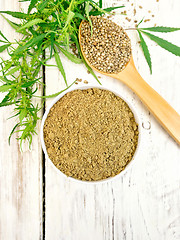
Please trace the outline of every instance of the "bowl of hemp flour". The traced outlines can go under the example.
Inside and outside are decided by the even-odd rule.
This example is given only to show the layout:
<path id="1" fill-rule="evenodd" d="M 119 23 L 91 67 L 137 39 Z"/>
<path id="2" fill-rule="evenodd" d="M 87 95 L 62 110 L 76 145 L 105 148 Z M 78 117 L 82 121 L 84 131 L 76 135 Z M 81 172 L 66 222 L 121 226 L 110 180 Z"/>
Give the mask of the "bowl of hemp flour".
<path id="1" fill-rule="evenodd" d="M 76 87 L 74 86 L 56 97 L 44 114 L 41 127 L 41 140 L 43 149 L 46 156 L 51 162 L 55 168 L 63 177 L 92 183 L 103 182 L 107 180 L 113 179 L 124 174 L 129 169 L 137 155 L 139 147 L 140 135 L 140 126 L 138 116 L 134 109 L 124 98 L 114 91 L 110 91 L 103 87 Z"/>

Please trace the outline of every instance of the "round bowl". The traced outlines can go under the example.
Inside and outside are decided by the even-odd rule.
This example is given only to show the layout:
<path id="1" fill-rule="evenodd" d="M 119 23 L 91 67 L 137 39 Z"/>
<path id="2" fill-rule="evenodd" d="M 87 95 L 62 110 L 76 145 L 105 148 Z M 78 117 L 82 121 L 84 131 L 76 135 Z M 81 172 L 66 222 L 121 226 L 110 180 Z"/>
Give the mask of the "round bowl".
<path id="1" fill-rule="evenodd" d="M 123 176 L 132 166 L 137 158 L 140 150 L 141 138 L 141 125 L 142 125 L 140 121 L 139 115 L 134 107 L 131 103 L 120 94 L 113 89 L 107 88 L 103 86 L 102 85 L 97 87 L 97 86 L 90 85 L 86 86 L 77 86 L 73 85 L 68 89 L 63 92 L 56 97 L 55 98 L 48 107 L 43 116 L 41 125 L 40 134 L 42 148 L 44 152 L 46 159 L 48 159 L 56 172 L 63 178 L 65 179 L 69 179 L 76 182 L 90 184 L 95 184 L 108 182 L 116 179 Z M 117 96 L 121 98 L 127 103 L 134 115 L 136 123 L 138 124 L 138 131 L 139 131 L 137 148 L 136 149 L 132 159 L 127 165 L 123 171 L 122 171 L 118 174 L 116 176 L 110 177 L 106 179 L 95 181 L 86 181 L 73 178 L 66 175 L 57 168 L 53 163 L 49 157 L 47 152 L 44 140 L 44 136 L 43 132 L 44 124 L 50 110 L 55 103 L 67 93 L 77 89 L 83 89 L 81 90 L 88 89 L 90 88 L 97 88 L 110 91 L 114 93 Z"/>

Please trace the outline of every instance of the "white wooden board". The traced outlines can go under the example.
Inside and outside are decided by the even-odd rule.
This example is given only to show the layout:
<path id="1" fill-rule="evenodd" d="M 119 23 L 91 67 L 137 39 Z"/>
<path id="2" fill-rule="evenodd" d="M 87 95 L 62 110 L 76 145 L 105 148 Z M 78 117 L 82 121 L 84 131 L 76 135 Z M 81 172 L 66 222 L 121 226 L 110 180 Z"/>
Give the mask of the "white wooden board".
<path id="1" fill-rule="evenodd" d="M 176 240 L 180 239 L 180 154 L 180 150 L 177 145 L 167 134 L 149 113 L 136 96 L 125 86 L 119 82 L 105 76 L 101 76 L 101 83 L 111 89 L 115 88 L 126 95 L 127 99 L 136 107 L 140 115 L 144 128 L 142 128 L 142 140 L 141 153 L 131 171 L 127 172 L 125 176 L 109 183 L 94 185 L 88 185 L 81 183 L 77 183 L 65 179 L 57 173 L 48 161 L 46 163 L 46 239 L 77 240 L 108 240 L 112 239 L 117 240 L 147 240 L 151 239 L 166 240 Z M 180 59 L 159 48 L 153 43 L 148 41 L 150 50 L 152 55 L 153 69 L 153 75 L 149 74 L 148 67 L 143 57 L 142 52 L 137 43 L 137 34 L 132 31 L 127 31 L 132 40 L 133 50 L 133 54 L 137 68 L 147 82 L 155 89 L 179 112 L 180 93 Z M 152 26 L 156 23 L 160 25 L 178 26 L 180 19 L 178 12 L 180 8 L 179 1 L 169 1 L 165 0 L 158 3 L 155 1 L 105 1 L 104 7 L 110 7 L 113 3 L 116 5 L 123 3 L 127 6 L 127 12 L 131 15 L 131 19 L 140 21 L 142 17 L 154 14 L 156 16 L 150 22 L 146 22 L 141 26 Z M 87 74 L 84 66 L 78 66 L 63 58 L 65 67 L 68 73 L 68 79 L 70 83 L 77 77 L 88 80 L 89 85 L 94 84 L 98 85 L 91 75 Z M 47 90 L 49 94 L 54 92 L 64 87 L 62 77 L 58 72 L 54 70 L 46 69 Z M 135 25 L 131 22 L 130 24 L 124 17 L 118 15 L 113 19 L 125 28 Z M 175 33 L 167 36 L 167 38 L 177 44 L 180 39 L 180 33 Z M 138 11 L 135 17 L 134 14 L 132 2 Z M 144 9 L 141 9 L 137 6 L 141 5 Z M 147 12 L 151 10 L 151 14 Z"/>
<path id="2" fill-rule="evenodd" d="M 16 119 L 7 120 L 12 114 L 13 107 L 0 108 L 0 134 L 1 138 L 0 143 L 0 240 L 13 240 L 15 239 L 20 240 L 41 239 L 42 233 L 42 153 L 39 136 L 35 136 L 33 139 L 32 151 L 28 151 L 28 146 L 24 146 L 24 151 L 22 155 L 19 144 L 15 138 L 19 136 L 16 134 L 12 137 L 10 147 L 8 144 L 8 138 L 12 129 L 16 123 Z M 19 11 L 22 7 L 26 7 L 24 3 L 20 4 L 17 0 L 0 0 L 0 10 L 6 10 Z M 19 36 L 6 22 L 0 15 L 0 29 L 9 40 L 12 41 Z M 5 54 L 1 54 L 1 57 L 9 57 Z M 36 129 L 39 131 L 39 124 Z M 2 101 L 2 93 L 0 97 Z"/>
<path id="3" fill-rule="evenodd" d="M 116 88 L 121 93 L 134 105 L 139 113 L 142 124 L 142 142 L 140 154 L 132 169 L 123 177 L 108 183 L 93 185 L 88 185 L 66 180 L 58 174 L 47 159 L 46 164 L 46 189 L 45 240 L 52 240 L 129 240 L 180 240 L 180 149 L 177 145 L 162 128 L 131 90 L 118 81 L 101 75 L 101 81 L 103 85 L 112 89 Z M 33 145 L 31 153 L 27 150 L 22 154 L 14 137 L 9 148 L 7 140 L 10 131 L 15 124 L 14 120 L 6 120 L 10 115 L 12 108 L 0 109 L 0 133 L 1 137 L 0 146 L 0 240 L 29 239 L 42 239 L 42 197 L 43 193 L 42 182 L 42 159 L 39 135 L 33 139 Z M 132 41 L 133 53 L 136 66 L 143 78 L 157 91 L 180 113 L 180 59 L 157 46 L 147 39 L 153 62 L 153 75 L 149 74 L 148 67 L 143 57 L 142 51 L 137 43 L 138 39 L 137 33 L 127 30 Z M 133 20 L 141 20 L 145 15 L 152 20 L 142 24 L 142 27 L 153 26 L 154 24 L 168 26 L 179 26 L 180 22 L 180 0 L 152 0 L 148 1 L 138 0 L 104 0 L 104 7 L 115 5 L 125 4 L 128 15 L 132 19 L 131 23 L 125 20 L 125 16 L 118 15 L 113 19 L 125 28 L 134 26 Z M 62 56 L 69 84 L 77 77 L 88 80 L 89 84 L 94 84 L 98 85 L 91 75 L 87 73 L 86 68 L 82 65 L 75 65 Z M 64 88 L 65 86 L 61 75 L 56 68 L 46 68 L 46 94 L 50 94 Z M 16 0 L 0 1 L 0 10 L 18 10 L 24 5 Z M 14 31 L 0 17 L 2 32 L 12 40 L 15 36 Z M 179 45 L 180 39 L 180 32 L 159 35 Z M 136 16 L 134 16 L 134 5 L 137 10 Z M 48 104 L 53 100 L 49 100 L 45 103 Z M 156 17 L 151 17 L 152 13 Z"/>

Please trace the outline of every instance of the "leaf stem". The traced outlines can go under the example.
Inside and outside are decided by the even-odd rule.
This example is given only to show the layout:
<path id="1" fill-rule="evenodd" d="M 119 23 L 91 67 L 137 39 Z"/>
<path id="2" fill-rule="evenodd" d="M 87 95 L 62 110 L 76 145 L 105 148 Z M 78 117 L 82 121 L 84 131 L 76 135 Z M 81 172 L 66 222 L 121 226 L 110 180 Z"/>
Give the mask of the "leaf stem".
<path id="1" fill-rule="evenodd" d="M 125 29 L 126 31 L 129 30 L 137 30 L 139 28 L 129 28 Z"/>

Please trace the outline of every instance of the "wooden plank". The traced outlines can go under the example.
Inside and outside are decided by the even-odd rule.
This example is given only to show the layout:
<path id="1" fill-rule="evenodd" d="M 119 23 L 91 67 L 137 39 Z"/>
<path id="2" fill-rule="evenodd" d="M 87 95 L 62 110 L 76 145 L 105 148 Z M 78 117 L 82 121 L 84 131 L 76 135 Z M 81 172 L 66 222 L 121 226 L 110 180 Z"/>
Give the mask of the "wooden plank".
<path id="1" fill-rule="evenodd" d="M 90 240 L 94 239 L 103 240 L 108 240 L 112 239 L 119 240 L 127 240 L 131 239 L 135 240 L 146 239 L 175 240 L 180 239 L 180 192 L 179 187 L 180 177 L 179 173 L 180 169 L 180 150 L 177 145 L 168 135 L 155 120 L 134 94 L 125 86 L 121 83 L 105 76 L 101 76 L 101 80 L 103 85 L 112 89 L 116 88 L 120 93 L 124 93 L 129 101 L 135 106 L 140 115 L 142 123 L 142 135 L 141 152 L 136 163 L 130 171 L 126 173 L 124 177 L 115 180 L 109 183 L 94 185 L 88 185 L 67 180 L 58 174 L 47 159 L 46 164 L 46 239 L 77 240 Z M 153 74 L 150 76 L 148 68 L 138 44 L 137 34 L 131 31 L 127 31 L 132 40 L 133 54 L 137 68 L 146 81 L 156 90 L 180 113 L 180 108 L 179 104 L 180 100 L 180 87 L 179 83 L 180 69 L 180 59 L 162 49 L 158 48 L 154 43 L 147 40 L 152 57 L 153 67 Z M 150 1 L 137 0 L 135 1 L 112 1 L 105 0 L 103 6 L 108 7 L 112 5 L 125 4 L 128 15 L 130 14 L 131 22 L 125 20 L 125 17 L 119 15 L 113 19 L 125 28 L 132 26 L 134 20 L 141 20 L 142 17 L 147 16 L 153 20 L 142 24 L 142 26 L 151 26 L 155 24 L 169 26 L 177 26 L 180 21 L 180 17 L 178 11 L 180 4 L 178 0 Z M 89 84 L 94 84 L 98 85 L 92 77 L 86 71 L 83 65 L 79 66 L 71 63 L 64 58 L 63 62 L 68 73 L 68 79 L 71 83 L 76 77 L 89 80 Z M 50 94 L 63 88 L 62 77 L 55 68 L 53 70 L 46 68 L 46 75 L 47 93 Z M 170 34 L 164 36 L 178 45 L 180 33 L 177 32 Z M 134 5 L 137 11 L 134 17 Z M 153 13 L 156 17 L 150 17 Z M 52 101 L 49 99 L 47 105 Z"/>
<path id="2" fill-rule="evenodd" d="M 19 144 L 16 139 L 17 135 L 16 133 L 12 138 L 11 145 L 8 145 L 8 137 L 10 132 L 16 123 L 15 119 L 7 120 L 12 114 L 13 107 L 0 108 L 0 134 L 1 138 L 0 145 L 0 239 L 5 240 L 17 239 L 18 240 L 42 239 L 42 153 L 40 143 L 39 136 L 34 137 L 31 151 L 28 150 L 28 146 L 24 145 L 24 153 L 21 152 Z M 23 7 L 25 7 L 25 3 L 21 3 L 17 0 L 9 0 L 5 1 L 0 1 L 0 10 L 6 10 L 19 11 Z M 12 41 L 18 36 L 0 15 L 1 31 Z M 7 57 L 7 54 L 1 54 L 1 57 Z M 40 121 L 36 130 L 39 131 Z"/>

